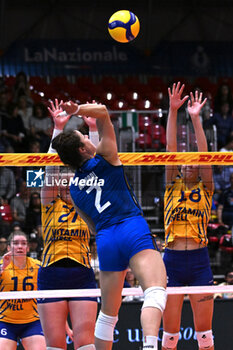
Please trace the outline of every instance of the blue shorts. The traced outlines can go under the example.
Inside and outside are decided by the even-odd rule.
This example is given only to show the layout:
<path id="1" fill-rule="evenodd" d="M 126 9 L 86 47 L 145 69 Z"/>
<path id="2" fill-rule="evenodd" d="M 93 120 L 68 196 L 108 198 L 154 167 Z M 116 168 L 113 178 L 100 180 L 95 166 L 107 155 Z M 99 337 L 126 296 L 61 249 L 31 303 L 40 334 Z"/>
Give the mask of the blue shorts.
<path id="1" fill-rule="evenodd" d="M 208 253 L 208 248 L 203 248 L 199 249 L 182 251 L 176 250 L 171 250 L 166 248 L 164 255 L 164 262 L 166 267 L 168 280 L 167 287 L 193 286 L 198 286 L 213 285 L 213 275 L 210 266 L 209 258 Z"/>
<path id="2" fill-rule="evenodd" d="M 73 267 L 54 267 L 50 266 L 46 267 L 40 267 L 38 273 L 38 290 L 45 290 L 68 289 L 95 289 L 96 285 L 95 276 L 92 268 L 88 268 L 80 264 L 79 266 Z M 97 301 L 97 298 L 93 297 L 88 297 L 82 296 L 84 297 L 64 298 L 47 298 L 37 299 L 38 304 L 45 303 L 61 301 L 66 300 L 66 301 L 75 300 L 82 300 Z"/>
<path id="3" fill-rule="evenodd" d="M 43 336 L 44 334 L 39 320 L 33 322 L 21 324 L 14 324 L 1 321 L 0 322 L 0 337 L 10 339 L 17 342 L 18 339 L 23 339 L 30 336 L 39 335 Z"/>
<path id="4" fill-rule="evenodd" d="M 130 259 L 137 253 L 146 249 L 155 249 L 155 248 L 148 224 L 142 216 L 135 216 L 127 219 L 117 224 L 108 227 L 99 231 L 96 236 L 97 252 L 98 253 L 100 270 L 105 271 L 123 271 L 128 267 Z"/>

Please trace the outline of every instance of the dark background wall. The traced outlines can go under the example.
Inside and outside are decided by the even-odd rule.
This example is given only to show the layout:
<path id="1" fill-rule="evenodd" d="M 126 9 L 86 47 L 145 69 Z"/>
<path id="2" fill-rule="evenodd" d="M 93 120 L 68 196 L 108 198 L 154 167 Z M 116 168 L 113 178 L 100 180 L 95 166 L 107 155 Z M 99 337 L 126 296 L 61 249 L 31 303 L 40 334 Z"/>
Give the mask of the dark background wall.
<path id="1" fill-rule="evenodd" d="M 233 0 L 175 0 L 147 0 L 143 1 L 139 0 L 131 1 L 85 0 L 1 0 L 0 3 L 0 47 L 3 51 L 18 39 L 38 38 L 61 39 L 81 38 L 84 39 L 100 39 L 111 40 L 108 33 L 107 28 L 108 19 L 116 11 L 122 9 L 126 9 L 130 10 L 136 14 L 140 20 L 141 24 L 141 29 L 139 37 L 134 41 L 133 45 L 142 50 L 148 52 L 163 40 L 174 41 L 180 40 L 185 41 L 232 41 L 233 27 L 232 28 L 233 6 Z"/>
<path id="2" fill-rule="evenodd" d="M 102 43 L 111 51 L 114 45 L 117 51 L 131 51 L 131 55 L 128 60 L 129 65 L 119 69 L 119 63 L 104 72 L 99 66 L 92 66 L 93 72 L 114 73 L 130 73 L 159 74 L 164 76 L 191 75 L 231 76 L 233 71 L 233 28 L 232 24 L 233 12 L 233 0 L 144 0 L 127 1 L 88 0 L 0 0 L 0 52 L 5 59 L 2 65 L 8 69 L 2 69 L 3 74 L 14 75 L 20 70 L 24 70 L 28 75 L 70 75 L 74 72 L 63 71 L 61 64 L 55 71 L 48 67 L 41 69 L 36 73 L 34 68 L 27 70 L 24 65 L 25 57 L 25 48 L 30 40 L 38 50 L 43 50 L 47 43 L 48 47 L 54 47 L 54 40 L 59 40 L 56 47 L 71 50 L 64 46 L 70 42 L 70 47 L 74 48 L 82 46 L 82 50 L 104 50 Z M 129 9 L 137 15 L 141 24 L 141 29 L 137 38 L 129 44 L 118 44 L 110 37 L 107 27 L 110 16 L 119 9 Z M 77 74 L 86 73 L 79 70 Z M 135 69 L 131 66 L 135 63 Z"/>

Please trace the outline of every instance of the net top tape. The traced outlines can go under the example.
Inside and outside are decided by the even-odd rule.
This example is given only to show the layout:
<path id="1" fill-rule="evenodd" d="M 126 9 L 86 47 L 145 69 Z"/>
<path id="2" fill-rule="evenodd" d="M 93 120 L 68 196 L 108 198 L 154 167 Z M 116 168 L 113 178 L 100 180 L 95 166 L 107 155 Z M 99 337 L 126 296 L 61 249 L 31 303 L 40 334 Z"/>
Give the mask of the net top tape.
<path id="1" fill-rule="evenodd" d="M 0 292 L 0 300 L 19 299 L 24 299 L 47 298 L 60 298 L 81 297 L 85 296 L 88 297 L 100 297 L 101 293 L 100 289 L 82 289 L 72 290 L 59 290 L 27 291 L 5 292 Z M 220 285 L 218 286 L 208 286 L 186 287 L 168 287 L 167 291 L 169 295 L 200 294 L 233 293 L 233 285 Z M 124 288 L 122 291 L 122 296 L 143 296 L 143 292 L 141 288 Z"/>
<path id="2" fill-rule="evenodd" d="M 128 166 L 139 165 L 175 165 L 188 164 L 192 165 L 196 164 L 203 165 L 233 165 L 233 152 L 153 152 L 135 153 L 119 153 L 120 160 L 123 164 Z M 64 165 L 57 154 L 39 153 L 0 153 L 0 166 L 56 166 Z"/>

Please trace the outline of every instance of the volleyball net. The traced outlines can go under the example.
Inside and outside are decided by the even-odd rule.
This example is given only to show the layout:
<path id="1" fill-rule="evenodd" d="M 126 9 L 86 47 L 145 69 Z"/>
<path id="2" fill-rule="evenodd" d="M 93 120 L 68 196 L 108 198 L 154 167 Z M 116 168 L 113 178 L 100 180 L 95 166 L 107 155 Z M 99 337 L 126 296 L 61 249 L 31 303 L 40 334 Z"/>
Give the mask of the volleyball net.
<path id="1" fill-rule="evenodd" d="M 211 165 L 223 173 L 223 179 L 227 182 L 227 178 L 233 168 L 233 154 L 230 152 L 181 152 L 167 153 L 146 152 L 144 153 L 119 153 L 120 159 L 125 166 L 126 173 L 142 208 L 151 229 L 152 235 L 156 236 L 163 244 L 164 238 L 164 203 L 165 181 L 165 166 L 174 165 L 178 166 L 185 165 L 196 165 L 207 166 Z M 21 154 L 5 154 L 0 154 L 0 176 L 2 176 L 2 169 L 8 169 L 10 172 L 0 184 L 1 194 L 1 220 L 0 224 L 1 236 L 7 236 L 17 225 L 29 236 L 29 243 L 41 240 L 41 232 L 46 228 L 40 223 L 34 227 L 31 219 L 31 227 L 27 227 L 26 222 L 19 220 L 20 199 L 28 206 L 31 198 L 35 193 L 39 194 L 44 183 L 45 166 L 50 166 L 59 167 L 63 165 L 58 156 L 53 154 L 33 154 L 29 153 Z M 21 291 L 14 290 L 10 292 L 1 291 L 0 296 L 0 300 L 6 299 L 18 299 L 71 297 L 90 296 L 88 297 L 100 296 L 100 288 L 94 289 L 39 291 L 33 290 L 25 284 L 25 289 Z M 233 286 L 215 286 L 195 287 L 188 287 L 168 288 L 168 294 L 174 294 L 233 293 Z M 65 234 L 65 229 L 59 231 L 54 229 L 53 235 L 66 237 L 71 237 L 67 241 L 67 257 L 69 257 L 69 248 L 72 243 L 72 235 L 74 236 L 76 232 Z M 140 288 L 124 288 L 122 292 L 122 296 L 142 296 L 143 292 Z M 38 249 L 32 249 L 29 253 L 31 257 L 41 258 Z M 215 214 L 211 214 L 213 218 L 213 224 L 217 225 L 216 208 L 212 210 Z M 202 217 L 198 213 L 198 204 L 191 214 Z M 60 217 L 64 222 L 69 213 L 62 213 Z M 92 266 L 96 274 L 98 274 L 98 267 L 93 262 Z M 13 194 L 9 200 L 7 200 L 7 194 L 11 189 Z M 73 224 L 75 220 L 75 211 L 68 211 L 73 213 Z M 13 205 L 15 199 L 18 203 L 18 207 Z M 20 190 L 21 183 L 24 183 L 24 188 Z M 13 174 L 14 182 L 12 179 L 9 174 Z M 8 186 L 15 186 L 14 190 Z M 55 249 L 53 255 L 58 254 Z M 56 185 L 60 187 L 60 181 Z"/>

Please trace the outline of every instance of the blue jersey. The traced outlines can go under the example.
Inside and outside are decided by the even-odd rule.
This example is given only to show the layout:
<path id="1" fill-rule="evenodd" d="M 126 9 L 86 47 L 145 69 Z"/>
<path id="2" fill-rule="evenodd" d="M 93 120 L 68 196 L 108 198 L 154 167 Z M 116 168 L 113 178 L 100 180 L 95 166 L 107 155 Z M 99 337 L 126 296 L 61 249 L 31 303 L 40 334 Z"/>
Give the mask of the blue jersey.
<path id="1" fill-rule="evenodd" d="M 81 168 L 77 171 L 73 180 L 73 183 L 70 187 L 71 196 L 81 216 L 85 218 L 90 227 L 94 227 L 95 231 L 97 232 L 102 229 L 120 222 L 127 218 L 142 215 L 142 211 L 130 186 L 127 181 L 124 171 L 123 166 L 114 166 L 109 163 L 100 155 L 96 155 L 95 157 L 85 162 Z"/>

